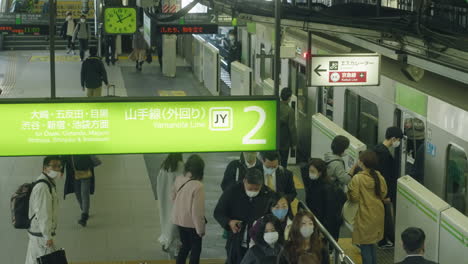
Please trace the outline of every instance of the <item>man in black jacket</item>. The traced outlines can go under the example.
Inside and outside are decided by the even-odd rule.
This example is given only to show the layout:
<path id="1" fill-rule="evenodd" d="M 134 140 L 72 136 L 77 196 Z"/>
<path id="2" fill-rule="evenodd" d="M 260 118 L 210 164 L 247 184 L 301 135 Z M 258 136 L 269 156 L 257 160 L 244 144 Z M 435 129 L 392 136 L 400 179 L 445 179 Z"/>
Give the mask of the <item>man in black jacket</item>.
<path id="1" fill-rule="evenodd" d="M 227 259 L 227 264 L 239 264 L 248 249 L 248 241 L 250 241 L 248 232 L 254 221 L 262 217 L 267 207 L 272 194 L 271 190 L 263 185 L 263 174 L 257 169 L 249 168 L 242 183 L 237 183 L 226 190 L 221 196 L 215 208 L 214 217 L 223 228 L 228 231 L 228 238 L 226 243 Z"/>
<path id="2" fill-rule="evenodd" d="M 382 175 L 384 177 L 388 187 L 388 196 L 385 200 L 385 224 L 384 239 L 379 242 L 379 248 L 392 248 L 394 241 L 394 226 L 391 211 L 396 205 L 396 194 L 398 175 L 393 157 L 390 151 L 390 148 L 398 148 L 403 137 L 403 133 L 401 129 L 397 127 L 390 127 L 386 129 L 385 139 L 382 143 L 377 145 L 374 149 L 378 157 L 379 163 L 378 170 Z M 393 208 L 392 207 L 391 203 L 393 203 Z"/>
<path id="3" fill-rule="evenodd" d="M 237 184 L 235 183 L 243 182 L 247 169 L 253 167 L 262 170 L 262 165 L 261 161 L 257 157 L 257 152 L 242 152 L 239 160 L 235 160 L 230 162 L 227 167 L 225 171 L 223 179 L 221 185 L 223 192 L 231 186 Z"/>
<path id="4" fill-rule="evenodd" d="M 83 63 L 81 69 L 81 84 L 83 91 L 87 88 L 87 97 L 94 97 L 101 96 L 102 90 L 102 82 L 109 86 L 107 75 L 103 62 L 102 63 L 101 58 L 97 57 L 97 49 L 94 47 L 90 47 L 90 56 Z"/>
<path id="5" fill-rule="evenodd" d="M 279 165 L 279 156 L 278 152 L 264 152 L 262 155 L 264 179 L 264 184 L 274 191 L 284 193 L 287 197 L 289 202 L 293 201 L 297 194 L 294 183 L 293 178 L 293 173 Z"/>
<path id="6" fill-rule="evenodd" d="M 402 232 L 401 236 L 404 250 L 406 251 L 407 255 L 403 261 L 396 264 L 436 264 L 435 262 L 427 260 L 423 257 L 425 250 L 424 246 L 425 240 L 425 234 L 423 230 L 419 228 L 413 227 L 409 227 Z"/>

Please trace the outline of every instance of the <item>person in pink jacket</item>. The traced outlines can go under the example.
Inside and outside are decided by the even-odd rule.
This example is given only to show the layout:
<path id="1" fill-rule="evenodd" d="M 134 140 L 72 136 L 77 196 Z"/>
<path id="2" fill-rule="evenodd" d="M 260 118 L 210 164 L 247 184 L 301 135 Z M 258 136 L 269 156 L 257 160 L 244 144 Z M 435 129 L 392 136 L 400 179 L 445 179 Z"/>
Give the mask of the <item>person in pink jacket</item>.
<path id="1" fill-rule="evenodd" d="M 192 155 L 187 160 L 184 167 L 184 176 L 180 176 L 175 179 L 173 190 L 173 196 L 174 204 L 172 212 L 172 222 L 178 227 L 180 238 L 182 245 L 180 249 L 176 260 L 176 264 L 184 264 L 190 251 L 191 253 L 189 264 L 199 264 L 202 245 L 202 238 L 205 234 L 205 227 L 206 223 L 205 216 L 205 199 L 204 186 L 202 182 L 204 173 L 204 162 L 199 155 Z"/>

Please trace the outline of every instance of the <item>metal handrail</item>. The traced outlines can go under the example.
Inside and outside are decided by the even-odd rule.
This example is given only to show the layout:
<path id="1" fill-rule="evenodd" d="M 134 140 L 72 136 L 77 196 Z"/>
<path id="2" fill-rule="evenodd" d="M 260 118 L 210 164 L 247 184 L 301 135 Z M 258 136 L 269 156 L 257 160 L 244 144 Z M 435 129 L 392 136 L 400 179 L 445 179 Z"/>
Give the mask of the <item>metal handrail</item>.
<path id="1" fill-rule="evenodd" d="M 334 261 L 332 261 L 336 264 L 339 264 L 343 262 L 343 261 L 348 264 L 355 264 L 351 259 L 350 257 L 346 255 L 344 251 L 335 240 L 328 231 L 318 219 L 314 216 L 317 226 L 320 231 L 325 237 L 327 241 L 331 244 L 334 250 Z M 304 202 L 299 200 L 298 208 L 301 207 L 305 209 L 310 212 L 312 212 Z"/>

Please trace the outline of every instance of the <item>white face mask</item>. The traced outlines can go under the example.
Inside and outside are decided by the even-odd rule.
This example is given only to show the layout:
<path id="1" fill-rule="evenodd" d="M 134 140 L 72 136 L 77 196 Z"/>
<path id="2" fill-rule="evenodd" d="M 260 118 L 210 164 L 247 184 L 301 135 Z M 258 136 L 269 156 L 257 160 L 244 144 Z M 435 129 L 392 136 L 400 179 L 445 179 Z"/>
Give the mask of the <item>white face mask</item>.
<path id="1" fill-rule="evenodd" d="M 80 19 L 80 22 L 85 23 L 86 21 L 86 19 Z"/>
<path id="2" fill-rule="evenodd" d="M 62 172 L 52 170 L 48 172 L 47 171 L 47 176 L 53 179 L 57 178 L 61 173 Z"/>
<path id="3" fill-rule="evenodd" d="M 313 234 L 314 230 L 314 226 L 309 225 L 305 225 L 300 228 L 300 232 L 301 234 L 304 238 L 308 238 Z"/>
<path id="4" fill-rule="evenodd" d="M 250 164 L 250 163 L 246 161 L 245 163 L 247 167 L 247 168 L 251 168 L 255 166 L 255 162 L 252 164 Z"/>
<path id="5" fill-rule="evenodd" d="M 246 190 L 246 195 L 251 198 L 252 198 L 256 197 L 259 193 L 261 191 L 252 191 Z"/>
<path id="6" fill-rule="evenodd" d="M 394 148 L 398 148 L 400 145 L 400 141 L 395 141 L 394 143 L 393 141 L 392 147 Z"/>
<path id="7" fill-rule="evenodd" d="M 263 164 L 264 173 L 267 175 L 273 175 L 274 171 L 275 173 L 276 168 L 268 168 L 264 165 Z"/>
<path id="8" fill-rule="evenodd" d="M 310 179 L 315 180 L 316 180 L 320 177 L 319 176 L 318 174 L 310 173 L 309 174 Z"/>
<path id="9" fill-rule="evenodd" d="M 70 16 L 69 14 L 67 17 L 67 20 L 71 20 L 72 18 L 71 14 Z"/>
<path id="10" fill-rule="evenodd" d="M 230 34 L 229 39 L 230 41 L 234 41 L 235 39 L 235 37 L 231 35 Z"/>
<path id="11" fill-rule="evenodd" d="M 279 236 L 278 232 L 269 232 L 264 234 L 264 239 L 267 244 L 272 245 L 278 241 L 279 237 Z"/>

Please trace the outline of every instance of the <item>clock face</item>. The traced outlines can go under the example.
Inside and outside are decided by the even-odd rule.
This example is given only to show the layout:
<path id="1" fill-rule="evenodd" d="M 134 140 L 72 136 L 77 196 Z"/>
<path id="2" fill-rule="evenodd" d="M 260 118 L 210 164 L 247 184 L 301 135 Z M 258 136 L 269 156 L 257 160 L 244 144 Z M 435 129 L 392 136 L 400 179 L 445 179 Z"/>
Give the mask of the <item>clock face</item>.
<path id="1" fill-rule="evenodd" d="M 110 34 L 133 34 L 137 29 L 136 8 L 126 7 L 109 7 L 104 10 L 104 25 L 105 33 Z"/>

